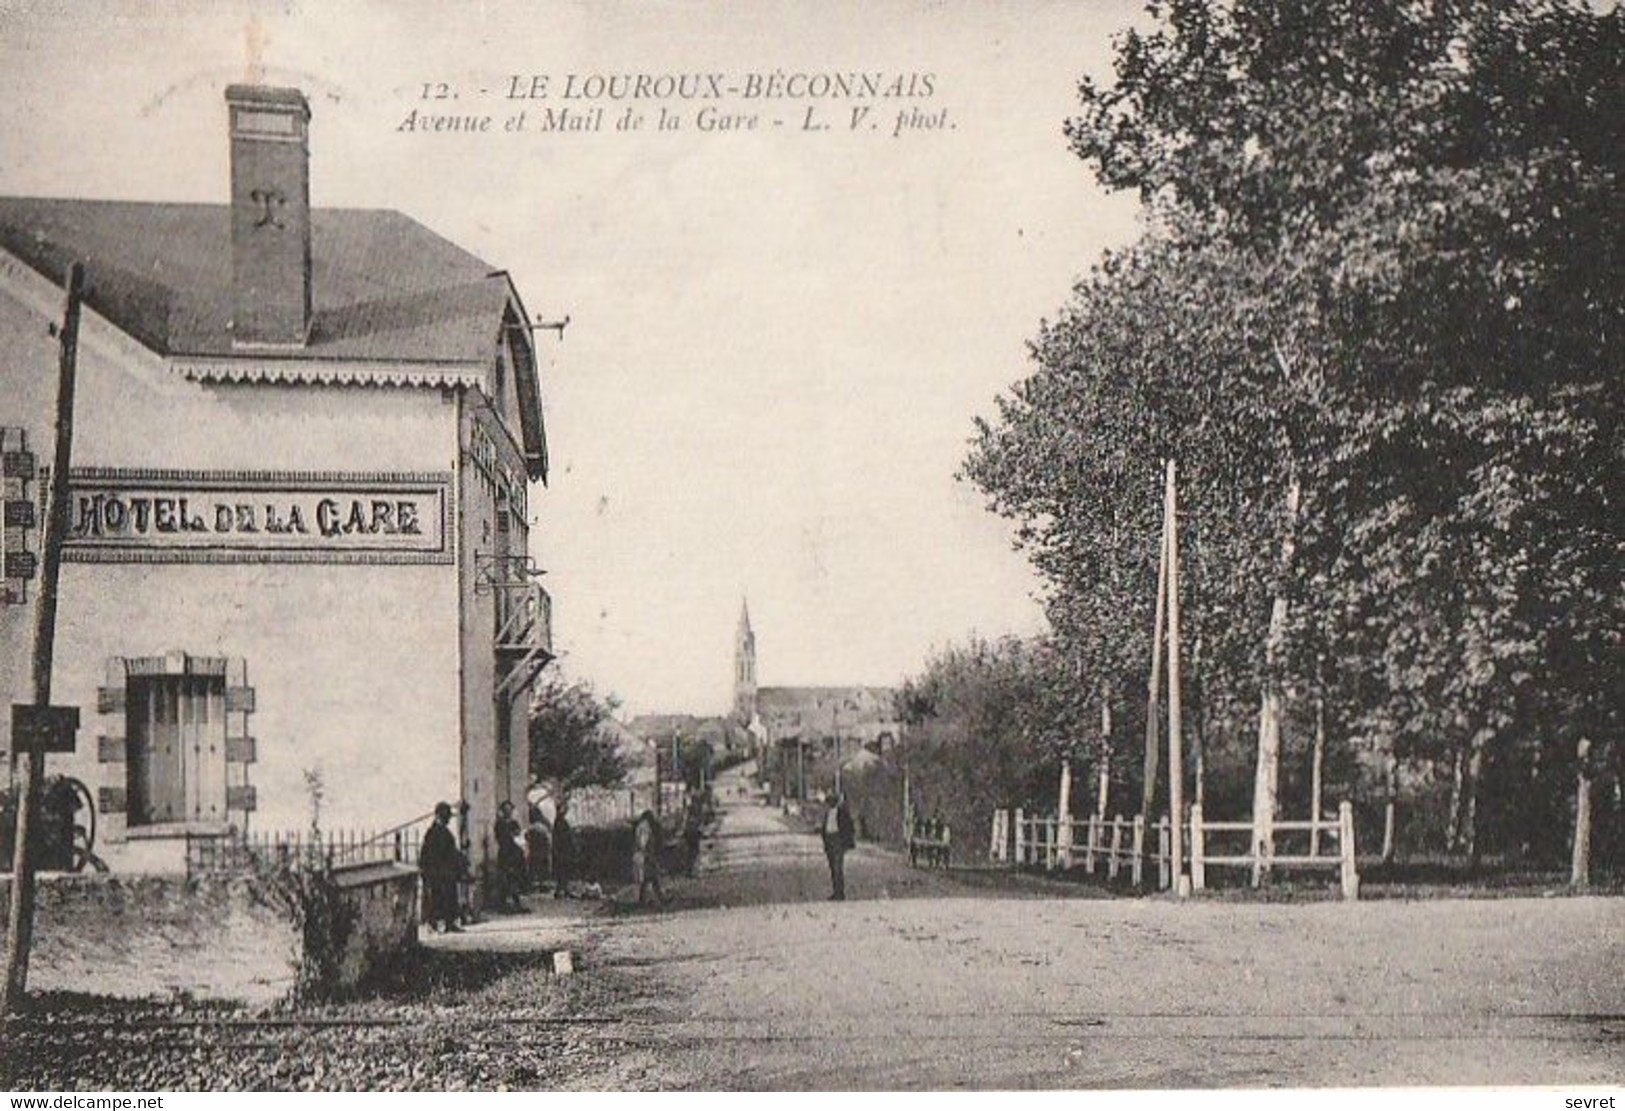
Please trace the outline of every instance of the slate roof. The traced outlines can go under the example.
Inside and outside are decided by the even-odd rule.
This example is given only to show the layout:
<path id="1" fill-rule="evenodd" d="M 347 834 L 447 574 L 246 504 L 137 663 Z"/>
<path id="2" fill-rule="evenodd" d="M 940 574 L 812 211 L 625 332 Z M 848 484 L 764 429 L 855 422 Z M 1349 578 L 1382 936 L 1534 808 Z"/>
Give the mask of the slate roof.
<path id="1" fill-rule="evenodd" d="M 231 380 L 277 378 L 277 360 L 296 362 L 303 368 L 290 379 L 400 385 L 466 383 L 470 364 L 482 376 L 492 374 L 505 310 L 514 291 L 506 274 L 404 215 L 390 210 L 313 208 L 312 212 L 313 322 L 309 344 L 286 352 L 256 349 L 248 362 L 197 374 Z M 246 359 L 232 344 L 232 261 L 229 205 L 0 197 L 0 245 L 53 282 L 61 283 L 70 259 L 84 262 L 89 306 L 160 355 L 228 360 Z M 535 377 L 521 375 L 523 437 L 533 473 L 545 477 L 545 438 Z M 309 370 L 313 362 L 332 369 Z"/>
<path id="2" fill-rule="evenodd" d="M 673 735 L 718 741 L 725 745 L 742 746 L 748 744 L 748 735 L 742 727 L 726 717 L 685 714 L 645 714 L 634 717 L 626 726 L 634 733 L 648 740 L 661 741 L 667 740 Z"/>
<path id="3" fill-rule="evenodd" d="M 894 689 L 889 687 L 843 686 L 773 686 L 759 688 L 757 692 L 758 712 L 764 716 L 789 713 L 820 714 L 838 712 L 845 718 L 847 714 L 856 715 L 849 720 L 895 720 Z"/>

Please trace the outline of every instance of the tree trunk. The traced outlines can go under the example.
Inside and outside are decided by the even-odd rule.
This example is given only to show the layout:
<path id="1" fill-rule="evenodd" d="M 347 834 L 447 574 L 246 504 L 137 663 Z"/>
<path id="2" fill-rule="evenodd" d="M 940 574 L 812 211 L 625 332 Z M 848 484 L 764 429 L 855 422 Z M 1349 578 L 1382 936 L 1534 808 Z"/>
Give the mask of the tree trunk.
<path id="1" fill-rule="evenodd" d="M 1384 864 L 1392 863 L 1396 852 L 1397 800 L 1397 759 L 1392 749 L 1392 741 L 1390 737 L 1389 743 L 1390 747 L 1385 760 L 1385 792 L 1384 829 L 1382 851 L 1382 860 Z"/>
<path id="2" fill-rule="evenodd" d="M 1194 705 L 1193 762 L 1194 786 L 1194 805 L 1198 808 L 1205 808 L 1205 757 L 1206 743 L 1204 685 L 1202 677 L 1203 649 L 1204 645 L 1203 638 L 1198 635 L 1193 646 L 1192 675 L 1191 687 Z"/>
<path id="3" fill-rule="evenodd" d="M 1265 668 L 1259 726 L 1253 812 L 1253 885 L 1258 886 L 1268 877 L 1268 861 L 1274 850 L 1273 825 L 1277 811 L 1281 741 L 1280 732 L 1281 694 L 1278 670 L 1284 650 L 1288 612 L 1287 584 L 1295 552 L 1295 533 L 1301 492 L 1297 478 L 1292 477 L 1287 493 L 1286 520 L 1277 569 L 1277 578 L 1265 648 Z"/>
<path id="4" fill-rule="evenodd" d="M 1070 758 L 1063 755 L 1060 774 L 1057 818 L 1058 818 L 1056 845 L 1059 864 L 1064 869 L 1070 867 L 1072 834 L 1071 815 L 1072 769 Z"/>
<path id="5" fill-rule="evenodd" d="M 1577 745 L 1576 801 L 1572 849 L 1570 886 L 1578 890 L 1584 890 L 1590 886 L 1592 823 L 1592 780 L 1588 763 L 1591 741 L 1583 737 Z"/>
<path id="6" fill-rule="evenodd" d="M 1109 697 L 1109 685 L 1103 681 L 1101 685 L 1101 729 L 1102 741 L 1100 749 L 1095 814 L 1103 816 L 1108 812 L 1110 780 L 1110 764 L 1113 750 L 1112 733 L 1112 718 Z"/>
<path id="7" fill-rule="evenodd" d="M 1461 819 L 1463 811 L 1465 754 L 1463 749 L 1458 748 L 1454 755 L 1452 775 L 1452 784 L 1446 835 L 1446 853 L 1454 853 L 1459 850 L 1461 843 Z"/>
<path id="8" fill-rule="evenodd" d="M 1315 710 L 1315 723 L 1311 775 L 1311 798 L 1310 802 L 1311 820 L 1317 824 L 1321 819 L 1323 811 L 1322 800 L 1323 768 L 1326 739 L 1325 718 L 1325 702 L 1323 694 L 1317 694 Z M 1311 843 L 1310 856 L 1319 855 L 1320 833 L 1318 824 L 1311 828 L 1310 839 Z"/>
<path id="9" fill-rule="evenodd" d="M 1467 787 L 1462 825 L 1462 833 L 1470 870 L 1476 870 L 1478 866 L 1480 846 L 1477 836 L 1477 814 L 1483 763 L 1483 754 L 1487 738 L 1482 733 L 1475 735 L 1468 764 Z"/>

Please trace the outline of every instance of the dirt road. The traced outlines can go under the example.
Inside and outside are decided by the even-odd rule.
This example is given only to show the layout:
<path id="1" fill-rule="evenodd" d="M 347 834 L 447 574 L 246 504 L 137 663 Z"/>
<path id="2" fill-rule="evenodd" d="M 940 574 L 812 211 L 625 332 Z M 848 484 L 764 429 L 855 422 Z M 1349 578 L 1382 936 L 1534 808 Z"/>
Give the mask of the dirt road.
<path id="1" fill-rule="evenodd" d="M 625 912 L 592 925 L 591 966 L 645 979 L 653 1001 L 621 1030 L 660 1061 L 653 1085 L 739 1089 L 1472 1085 L 1622 1083 L 1625 1070 L 1625 902 L 1601 899 L 1333 903 L 1270 905 L 1056 896 L 1054 887 L 998 889 L 911 870 L 895 857 L 866 847 L 851 855 L 847 903 L 828 903 L 828 875 L 817 838 L 789 830 L 774 812 L 752 802 L 727 804 L 698 879 L 673 883 L 679 898 L 664 912 Z"/>

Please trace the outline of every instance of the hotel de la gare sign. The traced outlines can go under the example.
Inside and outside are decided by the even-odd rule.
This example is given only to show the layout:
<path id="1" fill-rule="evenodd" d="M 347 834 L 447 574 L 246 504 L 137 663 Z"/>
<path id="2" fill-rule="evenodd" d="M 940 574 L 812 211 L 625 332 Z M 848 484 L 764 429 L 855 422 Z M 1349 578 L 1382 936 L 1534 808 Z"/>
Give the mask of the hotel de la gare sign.
<path id="1" fill-rule="evenodd" d="M 80 562 L 283 562 L 450 563 L 454 556 L 447 542 L 451 475 L 427 473 L 194 471 L 74 468 L 69 479 L 70 520 L 63 559 Z"/>

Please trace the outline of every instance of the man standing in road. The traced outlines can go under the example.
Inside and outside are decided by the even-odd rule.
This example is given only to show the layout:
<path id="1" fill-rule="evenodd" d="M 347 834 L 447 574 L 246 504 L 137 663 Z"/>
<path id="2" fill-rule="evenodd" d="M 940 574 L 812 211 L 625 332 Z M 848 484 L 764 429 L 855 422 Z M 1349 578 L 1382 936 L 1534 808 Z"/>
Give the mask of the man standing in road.
<path id="1" fill-rule="evenodd" d="M 832 887 L 831 900 L 841 901 L 845 900 L 844 870 L 844 854 L 855 846 L 854 828 L 849 809 L 844 797 L 832 790 L 825 795 L 826 809 L 822 824 L 822 839 L 830 871 Z"/>

